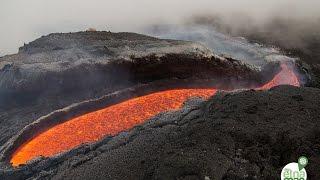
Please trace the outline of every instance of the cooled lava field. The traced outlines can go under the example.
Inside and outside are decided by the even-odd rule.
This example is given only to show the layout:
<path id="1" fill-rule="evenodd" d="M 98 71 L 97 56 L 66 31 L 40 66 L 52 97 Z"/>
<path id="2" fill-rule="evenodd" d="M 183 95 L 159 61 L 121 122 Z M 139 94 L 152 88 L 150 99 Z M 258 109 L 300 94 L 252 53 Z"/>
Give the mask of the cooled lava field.
<path id="1" fill-rule="evenodd" d="M 308 157 L 310 164 L 306 167 L 309 179 L 319 179 L 320 153 L 320 91 L 313 80 L 320 78 L 308 68 L 308 62 L 294 58 L 277 55 L 275 61 L 262 61 L 252 63 L 226 55 L 219 54 L 205 45 L 189 41 L 163 39 L 132 33 L 120 33 L 87 31 L 74 33 L 57 33 L 44 36 L 21 47 L 17 54 L 0 57 L 0 179 L 9 180 L 32 179 L 169 179 L 185 180 L 202 179 L 208 180 L 219 179 L 229 180 L 246 179 L 278 179 L 283 166 L 296 160 L 301 155 Z"/>

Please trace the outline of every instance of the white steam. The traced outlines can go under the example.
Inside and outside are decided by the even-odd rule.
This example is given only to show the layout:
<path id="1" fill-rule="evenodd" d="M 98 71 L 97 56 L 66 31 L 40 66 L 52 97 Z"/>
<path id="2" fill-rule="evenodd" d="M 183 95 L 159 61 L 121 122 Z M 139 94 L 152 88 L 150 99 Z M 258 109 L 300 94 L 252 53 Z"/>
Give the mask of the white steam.
<path id="1" fill-rule="evenodd" d="M 320 17 L 320 0 L 238 0 L 234 1 L 230 0 L 1 0 L 0 5 L 0 56 L 17 52 L 18 47 L 39 37 L 54 32 L 67 32 L 84 30 L 90 27 L 93 27 L 99 30 L 124 31 L 145 32 L 145 29 L 154 24 L 171 24 L 175 25 L 186 21 L 194 15 L 203 14 L 214 14 L 223 17 L 226 23 L 233 24 L 239 26 L 246 26 L 243 21 L 240 23 L 237 19 L 240 15 L 250 17 L 252 22 L 258 24 L 262 24 L 268 20 L 279 16 L 284 18 L 305 19 L 316 19 Z"/>

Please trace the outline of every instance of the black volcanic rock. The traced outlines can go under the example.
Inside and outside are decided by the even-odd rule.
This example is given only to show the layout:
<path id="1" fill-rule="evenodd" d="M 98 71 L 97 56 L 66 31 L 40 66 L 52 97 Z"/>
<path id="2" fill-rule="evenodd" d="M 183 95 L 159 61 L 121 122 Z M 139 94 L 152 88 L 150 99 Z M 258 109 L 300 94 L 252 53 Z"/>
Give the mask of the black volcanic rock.
<path id="1" fill-rule="evenodd" d="M 155 117 L 132 129 L 114 136 L 107 136 L 98 142 L 82 146 L 63 154 L 46 159 L 41 159 L 15 169 L 0 170 L 0 175 L 6 179 L 118 179 L 205 179 L 205 177 L 212 179 L 279 179 L 281 170 L 287 163 L 296 162 L 299 156 L 304 155 L 309 158 L 309 164 L 306 168 L 309 179 L 319 179 L 318 168 L 320 164 L 319 146 L 320 102 L 320 90 L 312 88 L 300 88 L 288 86 L 279 86 L 267 91 L 239 91 L 228 93 L 221 92 L 207 101 L 195 98 L 186 102 L 184 107 L 177 111 L 161 113 Z"/>

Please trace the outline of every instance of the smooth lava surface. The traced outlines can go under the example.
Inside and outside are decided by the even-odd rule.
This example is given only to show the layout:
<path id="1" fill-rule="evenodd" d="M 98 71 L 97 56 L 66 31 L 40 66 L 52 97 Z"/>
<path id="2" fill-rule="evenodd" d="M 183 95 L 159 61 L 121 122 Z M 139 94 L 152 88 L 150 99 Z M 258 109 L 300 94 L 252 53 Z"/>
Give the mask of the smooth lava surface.
<path id="1" fill-rule="evenodd" d="M 96 111 L 80 116 L 55 126 L 40 134 L 23 145 L 13 154 L 11 161 L 13 166 L 17 166 L 26 162 L 37 156 L 43 156 L 48 157 L 73 148 L 83 143 L 93 142 L 98 140 L 107 134 L 116 134 L 122 131 L 127 130 L 141 123 L 163 111 L 176 110 L 180 108 L 187 99 L 194 97 L 200 97 L 207 98 L 213 95 L 217 92 L 217 89 L 178 89 L 176 90 L 169 90 L 155 93 L 131 99 L 121 103 Z M 276 75 L 272 81 L 256 89 L 267 89 L 277 85 L 286 84 L 297 86 L 299 86 L 299 82 L 293 71 L 287 66 L 287 65 L 281 64 L 282 70 Z"/>

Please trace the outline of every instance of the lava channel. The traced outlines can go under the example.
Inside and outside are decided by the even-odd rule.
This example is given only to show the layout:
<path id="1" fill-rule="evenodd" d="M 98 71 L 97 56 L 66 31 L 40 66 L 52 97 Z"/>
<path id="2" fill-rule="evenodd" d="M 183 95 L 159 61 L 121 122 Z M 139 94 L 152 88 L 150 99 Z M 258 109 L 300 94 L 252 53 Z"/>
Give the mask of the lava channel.
<path id="1" fill-rule="evenodd" d="M 186 100 L 193 97 L 200 97 L 207 98 L 213 95 L 217 92 L 217 89 L 179 89 L 175 90 L 169 90 L 155 93 L 131 99 L 121 103 L 96 111 L 80 116 L 55 126 L 40 134 L 24 144 L 14 153 L 10 162 L 11 162 L 13 166 L 17 166 L 26 162 L 37 156 L 43 156 L 48 157 L 73 148 L 83 143 L 93 142 L 98 140 L 107 134 L 116 134 L 122 131 L 127 130 L 141 123 L 163 111 L 174 110 L 179 109 Z M 297 86 L 299 86 L 299 82 L 293 71 L 287 66 L 287 65 L 281 64 L 282 70 L 275 76 L 273 80 L 257 89 L 267 89 L 277 85 L 286 84 Z"/>

